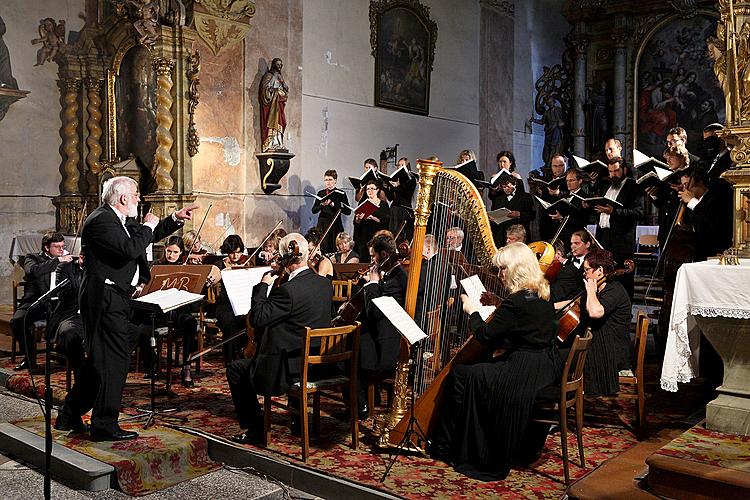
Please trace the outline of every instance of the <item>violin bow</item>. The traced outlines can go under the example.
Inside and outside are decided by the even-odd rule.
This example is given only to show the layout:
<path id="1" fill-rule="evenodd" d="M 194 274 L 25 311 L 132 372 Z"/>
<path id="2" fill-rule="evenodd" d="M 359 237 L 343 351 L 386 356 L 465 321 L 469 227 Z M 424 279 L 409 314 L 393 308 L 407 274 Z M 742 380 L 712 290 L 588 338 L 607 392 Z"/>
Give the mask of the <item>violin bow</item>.
<path id="1" fill-rule="evenodd" d="M 201 232 L 208 215 L 212 207 L 212 204 L 209 204 L 209 205 L 201 223 L 196 234 L 196 241 L 199 241 L 200 234 Z M 185 257 L 185 260 L 182 265 L 186 265 L 189 259 Z M 190 255 L 192 248 L 188 251 L 188 255 Z"/>
<path id="2" fill-rule="evenodd" d="M 558 240 L 561 233 L 568 221 L 569 221 L 570 215 L 566 215 L 568 216 L 565 216 L 558 229 L 553 238 L 550 242 L 550 244 L 554 246 L 555 242 Z"/>
<path id="3" fill-rule="evenodd" d="M 241 267 L 247 267 L 252 260 L 260 251 L 265 243 L 269 240 L 272 235 L 283 223 L 283 219 L 277 222 L 273 229 L 269 232 L 248 258 L 245 263 Z"/>
<path id="4" fill-rule="evenodd" d="M 229 223 L 226 227 L 224 231 L 222 233 L 211 245 L 212 248 L 216 248 L 215 247 L 219 240 L 221 240 L 229 229 L 229 228 L 233 226 L 231 217 L 229 217 Z"/>
<path id="5" fill-rule="evenodd" d="M 338 209 L 334 217 L 328 225 L 313 249 L 308 252 L 308 256 L 314 255 L 318 248 L 319 248 L 334 224 L 338 219 L 343 209 Z"/>

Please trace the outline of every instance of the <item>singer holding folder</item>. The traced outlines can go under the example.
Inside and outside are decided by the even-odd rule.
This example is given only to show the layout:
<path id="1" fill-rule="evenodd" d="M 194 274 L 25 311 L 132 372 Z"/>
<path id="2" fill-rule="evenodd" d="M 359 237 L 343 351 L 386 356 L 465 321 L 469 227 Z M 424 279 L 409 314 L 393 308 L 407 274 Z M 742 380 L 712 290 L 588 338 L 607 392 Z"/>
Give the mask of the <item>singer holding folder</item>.
<path id="1" fill-rule="evenodd" d="M 80 417 L 91 409 L 91 439 L 102 441 L 133 439 L 139 434 L 121 429 L 118 423 L 120 403 L 131 355 L 128 327 L 131 307 L 129 302 L 136 285 L 149 281 L 150 273 L 146 255 L 146 247 L 154 241 L 159 241 L 179 229 L 185 220 L 190 220 L 197 205 L 187 206 L 160 221 L 153 213 L 147 213 L 142 224 L 136 222 L 140 197 L 136 180 L 120 175 L 104 182 L 102 193 L 103 204 L 89 215 L 84 223 L 81 236 L 84 273 L 79 300 L 88 357 L 82 369 L 85 376 L 77 378 L 58 414 L 54 428 L 63 431 L 85 432 L 87 428 Z"/>
<path id="2" fill-rule="evenodd" d="M 340 208 L 343 215 L 349 215 L 351 211 L 346 193 L 336 187 L 337 179 L 337 170 L 330 169 L 324 172 L 324 181 L 325 189 L 318 192 L 312 208 L 312 214 L 320 213 L 316 227 L 322 232 L 326 229 L 336 215 Z M 320 245 L 321 250 L 323 254 L 327 254 L 336 252 L 335 237 L 344 230 L 340 215 Z"/>

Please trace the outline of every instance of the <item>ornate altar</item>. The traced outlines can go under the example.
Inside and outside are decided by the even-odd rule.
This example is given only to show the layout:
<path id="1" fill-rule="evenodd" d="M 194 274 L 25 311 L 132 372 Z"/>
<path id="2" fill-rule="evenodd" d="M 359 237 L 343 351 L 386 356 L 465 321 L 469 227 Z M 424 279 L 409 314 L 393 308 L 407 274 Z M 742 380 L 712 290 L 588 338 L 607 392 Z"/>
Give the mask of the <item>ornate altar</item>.
<path id="1" fill-rule="evenodd" d="M 61 45 L 54 58 L 59 68 L 59 85 L 63 102 L 61 132 L 62 139 L 61 190 L 53 202 L 57 208 L 57 228 L 64 233 L 75 233 L 84 205 L 89 213 L 99 204 L 100 185 L 104 178 L 113 175 L 130 175 L 138 180 L 144 200 L 160 218 L 178 207 L 195 199 L 193 195 L 191 157 L 197 154 L 199 143 L 193 115 L 199 99 L 200 54 L 192 49 L 194 40 L 200 36 L 214 52 L 243 38 L 249 28 L 248 22 L 255 10 L 251 1 L 203 0 L 184 2 L 176 0 L 101 0 L 86 2 L 85 25 L 75 43 Z"/>

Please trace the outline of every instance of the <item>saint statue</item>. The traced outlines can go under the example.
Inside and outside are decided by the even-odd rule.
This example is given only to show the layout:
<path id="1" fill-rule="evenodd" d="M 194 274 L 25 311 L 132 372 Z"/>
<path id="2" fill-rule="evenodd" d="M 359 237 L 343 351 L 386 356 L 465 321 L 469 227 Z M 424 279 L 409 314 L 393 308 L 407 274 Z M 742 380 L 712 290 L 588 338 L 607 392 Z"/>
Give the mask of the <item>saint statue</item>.
<path id="1" fill-rule="evenodd" d="M 563 129 L 565 125 L 565 117 L 562 108 L 557 104 L 552 96 L 547 96 L 545 100 L 546 106 L 546 110 L 540 120 L 532 116 L 528 123 L 534 123 L 544 125 L 545 139 L 543 150 L 543 157 L 545 165 L 549 166 L 552 158 L 557 154 L 561 154 L 564 150 L 563 133 Z"/>
<path id="2" fill-rule="evenodd" d="M 6 32 L 6 26 L 1 16 L 0 19 L 0 88 L 18 89 L 18 85 L 16 79 L 13 77 L 11 68 L 10 53 L 3 39 L 3 36 Z"/>
<path id="3" fill-rule="evenodd" d="M 283 142 L 283 136 L 286 126 L 285 107 L 288 96 L 288 87 L 283 78 L 281 72 L 283 65 L 281 58 L 273 58 L 270 67 L 261 80 L 259 90 L 259 100 L 261 108 L 261 121 L 262 151 L 286 151 Z"/>

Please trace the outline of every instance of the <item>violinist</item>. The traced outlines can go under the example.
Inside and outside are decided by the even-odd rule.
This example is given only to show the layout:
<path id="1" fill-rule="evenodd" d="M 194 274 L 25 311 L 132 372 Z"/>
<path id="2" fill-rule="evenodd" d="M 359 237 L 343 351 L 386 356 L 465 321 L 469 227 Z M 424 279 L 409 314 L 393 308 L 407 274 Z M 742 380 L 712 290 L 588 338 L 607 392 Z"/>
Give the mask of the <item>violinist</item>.
<path id="1" fill-rule="evenodd" d="M 549 286 L 540 269 L 535 255 L 529 247 L 521 243 L 513 243 L 498 250 L 492 262 L 500 270 L 499 275 L 510 293 L 502 302 L 488 324 L 480 317 L 478 305 L 462 294 L 463 309 L 469 315 L 469 323 L 475 340 L 493 349 L 500 347 L 507 348 L 502 356 L 494 360 L 468 365 L 455 365 L 447 382 L 441 421 L 432 442 L 432 454 L 452 464 L 456 470 L 472 478 L 487 481 L 505 479 L 513 463 L 529 463 L 544 446 L 548 428 L 532 427 L 530 420 L 537 391 L 558 381 L 562 371 L 562 364 L 554 342 L 557 325 L 553 306 L 549 301 Z"/>
<path id="2" fill-rule="evenodd" d="M 733 207 L 732 188 L 726 180 L 719 178 L 710 184 L 708 175 L 703 169 L 696 169 L 691 176 L 687 173 L 681 177 L 682 189 L 680 193 L 680 198 L 690 212 L 690 219 L 695 231 L 695 248 L 694 261 L 700 261 L 722 253 L 732 245 L 732 219 Z"/>
<path id="3" fill-rule="evenodd" d="M 365 278 L 367 282 L 363 287 L 364 301 L 364 313 L 362 317 L 362 334 L 360 341 L 359 407 L 358 411 L 360 419 L 366 419 L 370 413 L 367 404 L 367 389 L 370 383 L 375 382 L 393 373 L 400 350 L 400 334 L 387 318 L 373 302 L 375 298 L 387 296 L 393 297 L 403 308 L 405 299 L 408 277 L 406 272 L 399 262 L 396 244 L 393 236 L 384 234 L 373 237 L 368 243 L 368 249 L 373 265 Z"/>
<path id="4" fill-rule="evenodd" d="M 352 212 L 348 205 L 349 202 L 346 193 L 341 190 L 336 188 L 337 178 L 337 170 L 329 169 L 324 174 L 324 182 L 325 188 L 317 193 L 317 197 L 325 199 L 322 201 L 317 198 L 311 210 L 313 214 L 320 213 L 317 223 L 317 229 L 324 232 L 334 218 L 337 217 L 337 219 L 320 245 L 323 253 L 331 253 L 335 251 L 335 245 L 334 241 L 335 235 L 343 231 L 343 224 L 341 220 L 341 215 L 348 215 Z M 341 209 L 341 214 L 337 213 Z"/>
<path id="5" fill-rule="evenodd" d="M 195 230 L 191 230 L 184 233 L 182 240 L 183 245 L 186 251 L 186 256 L 188 264 L 201 264 L 205 255 L 209 254 L 213 254 L 213 249 L 209 246 L 203 243 L 199 234 Z"/>
<path id="6" fill-rule="evenodd" d="M 362 212 L 356 214 L 354 218 L 354 238 L 358 246 L 357 252 L 361 258 L 368 256 L 368 243 L 378 230 L 389 228 L 389 222 L 390 212 L 387 202 L 380 200 L 381 187 L 379 182 L 375 181 L 368 181 L 365 185 L 367 200 L 379 207 L 372 214 L 366 217 Z"/>
<path id="7" fill-rule="evenodd" d="M 570 239 L 571 252 L 569 257 L 565 261 L 551 286 L 551 293 L 552 301 L 556 303 L 561 302 L 567 302 L 583 291 L 583 271 L 582 266 L 584 257 L 588 254 L 592 243 L 590 234 L 584 230 L 580 230 L 573 233 Z"/>
<path id="8" fill-rule="evenodd" d="M 340 232 L 336 237 L 336 246 L 338 250 L 333 257 L 333 262 L 338 264 L 343 263 L 360 263 L 359 255 L 353 250 L 355 243 L 351 236 L 345 232 Z"/>
<path id="9" fill-rule="evenodd" d="M 332 292 L 330 281 L 318 275 L 308 268 L 308 243 L 299 233 L 292 233 L 281 239 L 279 249 L 288 248 L 291 241 L 297 242 L 300 255 L 285 262 L 285 269 L 289 279 L 279 286 L 271 288 L 274 277 L 268 274 L 253 288 L 250 320 L 256 331 L 265 329 L 254 358 L 236 360 L 227 366 L 227 378 L 242 432 L 230 438 L 235 442 L 257 444 L 261 441 L 263 430 L 263 414 L 257 396 L 276 396 L 286 393 L 292 384 L 300 378 L 301 370 L 300 362 L 305 327 L 316 328 L 330 327 Z M 292 434 L 300 435 L 300 420 L 295 416 L 292 420 Z M 309 379 L 313 380 L 330 374 L 314 370 L 310 366 Z M 281 260 L 286 259 L 282 251 Z M 289 403 L 299 405 L 298 401 Z"/>
<path id="10" fill-rule="evenodd" d="M 306 233 L 305 237 L 308 243 L 308 248 L 315 251 L 309 255 L 308 266 L 321 276 L 333 279 L 333 264 L 329 258 L 322 254 L 320 246 L 321 235 L 318 229 L 312 228 Z"/>
<path id="11" fill-rule="evenodd" d="M 618 282 L 613 280 L 602 282 L 602 278 L 611 274 L 615 268 L 615 262 L 610 251 L 599 249 L 592 249 L 584 258 L 582 267 L 585 284 L 585 295 L 581 300 L 585 307 L 581 310 L 583 328 L 590 327 L 594 338 L 588 350 L 584 372 L 585 392 L 587 396 L 613 396 L 619 391 L 619 371 L 630 370 L 631 346 L 629 332 L 632 313 L 630 299 L 624 287 Z"/>
<path id="12" fill-rule="evenodd" d="M 189 305 L 180 307 L 168 313 L 169 319 L 172 323 L 176 331 L 181 335 L 183 343 L 182 356 L 182 363 L 184 366 L 181 375 L 181 384 L 185 387 L 193 387 L 193 383 L 190 366 L 187 362 L 189 355 L 196 350 L 197 344 L 197 321 L 192 313 L 194 308 L 193 305 Z M 176 236 L 171 236 L 167 241 L 164 250 L 164 258 L 154 262 L 153 265 L 180 265 L 184 256 L 183 238 Z"/>
<path id="13" fill-rule="evenodd" d="M 224 338 L 230 338 L 238 332 L 245 328 L 245 315 L 235 316 L 233 309 L 222 283 L 221 288 L 217 296 L 215 308 L 215 315 L 217 319 L 217 323 L 223 334 Z M 245 247 L 241 238 L 237 235 L 229 235 L 225 239 L 220 248 L 221 253 L 227 255 L 221 263 L 223 269 L 231 269 L 235 267 L 244 267 L 245 262 L 242 258 L 248 256 L 243 254 Z M 226 344 L 224 354 L 227 361 L 234 359 L 240 356 L 247 338 L 246 336 L 240 336 L 230 343 Z"/>
<path id="14" fill-rule="evenodd" d="M 279 241 L 288 234 L 286 232 L 283 228 L 275 229 L 263 245 L 263 247 L 255 258 L 255 266 L 275 266 L 275 257 L 278 255 Z"/>

